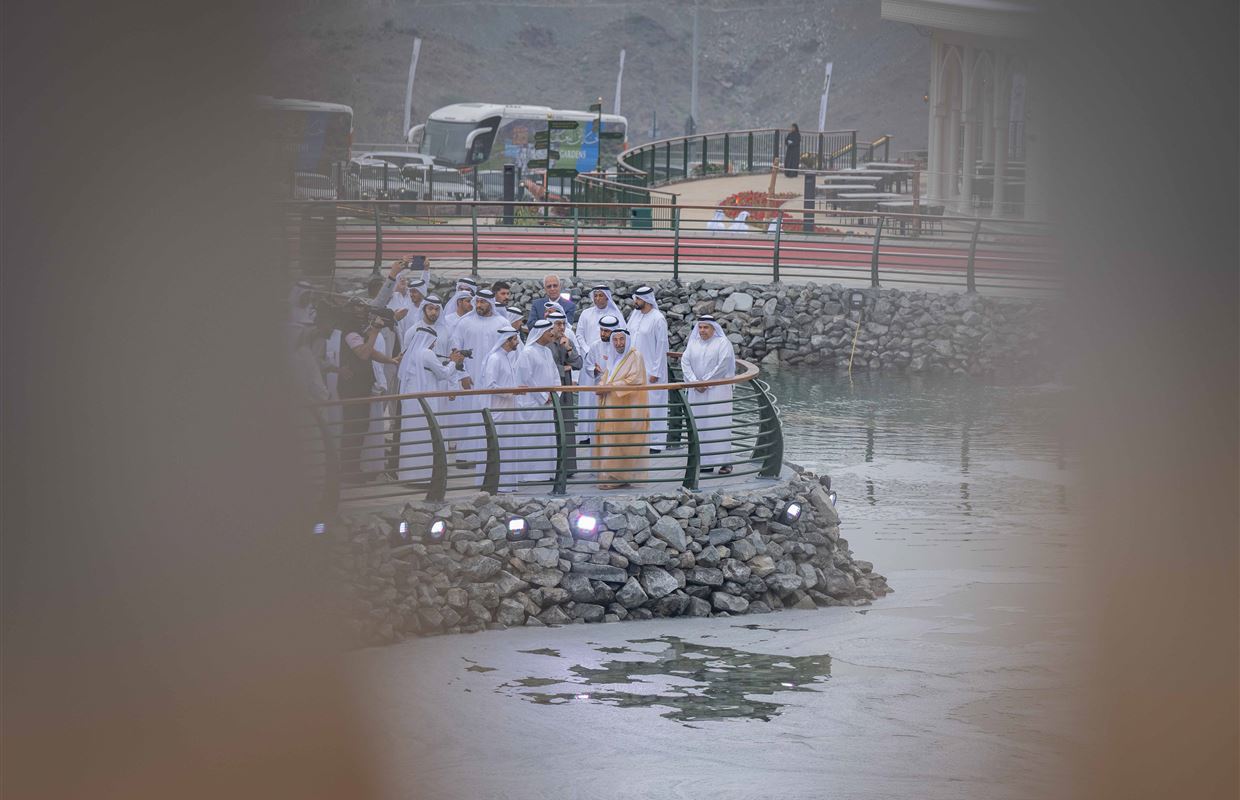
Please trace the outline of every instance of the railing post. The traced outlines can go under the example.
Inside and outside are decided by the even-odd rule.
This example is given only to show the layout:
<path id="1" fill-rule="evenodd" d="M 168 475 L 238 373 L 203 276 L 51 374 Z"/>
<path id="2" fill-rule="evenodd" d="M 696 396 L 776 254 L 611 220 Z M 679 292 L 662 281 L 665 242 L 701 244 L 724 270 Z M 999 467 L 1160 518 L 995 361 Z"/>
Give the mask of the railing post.
<path id="1" fill-rule="evenodd" d="M 772 161 L 772 165 L 778 165 L 779 159 L 779 148 L 781 141 L 780 129 L 775 129 L 773 138 Z"/>
<path id="2" fill-rule="evenodd" d="M 426 495 L 426 500 L 433 502 L 443 501 L 446 490 L 447 468 L 446 448 L 441 430 L 432 410 L 425 398 L 417 398 L 424 418 L 426 420 L 432 449 L 432 473 L 430 483 Z"/>
<path id="3" fill-rule="evenodd" d="M 967 292 L 972 293 L 976 293 L 975 272 L 975 261 L 976 253 L 982 222 L 980 218 L 975 221 L 975 223 L 972 234 L 968 256 L 966 274 Z"/>
<path id="4" fill-rule="evenodd" d="M 573 211 L 573 240 L 572 263 L 572 274 L 575 279 L 578 275 L 579 232 L 579 207 L 574 204 Z"/>
<path id="5" fill-rule="evenodd" d="M 679 206 L 672 209 L 673 243 L 673 280 L 679 282 L 680 239 L 680 221 L 681 219 Z"/>
<path id="6" fill-rule="evenodd" d="M 879 214 L 873 241 L 871 260 L 871 283 L 872 287 L 880 287 L 879 275 L 880 240 L 885 221 L 885 217 Z"/>
<path id="7" fill-rule="evenodd" d="M 683 152 L 682 165 L 682 179 L 686 180 L 690 177 L 689 174 L 690 169 L 689 164 L 689 140 L 687 136 L 686 138 L 682 139 Z"/>
<path id="8" fill-rule="evenodd" d="M 779 476 L 783 459 L 783 446 L 782 425 L 771 397 L 762 383 L 755 379 L 752 383 L 756 390 L 760 411 L 759 433 L 754 451 L 761 449 L 764 453 L 759 476 L 773 478 Z"/>
<path id="9" fill-rule="evenodd" d="M 730 134 L 725 132 L 724 136 L 723 159 L 723 174 L 730 174 Z"/>
<path id="10" fill-rule="evenodd" d="M 821 132 L 818 133 L 818 152 L 816 161 L 818 170 L 822 170 L 823 166 L 823 152 L 825 144 L 825 135 Z"/>
<path id="11" fill-rule="evenodd" d="M 707 177 L 709 173 L 708 169 L 709 163 L 709 141 L 708 137 L 704 135 L 702 138 L 702 174 L 703 178 Z"/>
<path id="12" fill-rule="evenodd" d="M 748 131 L 747 156 L 747 172 L 753 172 L 754 166 L 753 131 Z"/>
<path id="13" fill-rule="evenodd" d="M 565 495 L 567 491 L 567 479 L 569 458 L 567 450 L 569 445 L 561 402 L 556 392 L 551 390 L 550 394 L 555 424 L 555 434 L 557 446 L 556 464 L 552 490 L 552 495 Z"/>
<path id="14" fill-rule="evenodd" d="M 891 139 L 889 135 L 884 137 L 884 151 L 883 162 L 889 162 L 889 147 Z"/>
<path id="15" fill-rule="evenodd" d="M 671 166 L 670 157 L 671 143 L 670 140 L 665 143 L 665 179 L 664 183 L 671 183 Z"/>
<path id="16" fill-rule="evenodd" d="M 773 270 L 772 281 L 777 284 L 780 280 L 780 270 L 779 263 L 780 249 L 782 230 L 782 220 L 783 216 L 781 210 L 776 209 L 776 225 L 772 264 Z"/>
<path id="17" fill-rule="evenodd" d="M 379 207 L 377 203 L 373 210 L 375 234 L 374 259 L 372 270 L 372 275 L 377 276 L 380 274 L 380 269 L 383 257 L 383 235 Z"/>
<path id="18" fill-rule="evenodd" d="M 476 203 L 471 206 L 471 228 L 472 250 L 472 276 L 476 279 L 478 276 L 478 265 L 479 255 L 478 236 L 477 213 L 477 207 Z"/>
<path id="19" fill-rule="evenodd" d="M 498 491 L 501 471 L 499 441 L 497 431 L 490 408 L 483 408 L 481 411 L 486 438 L 486 458 L 484 475 L 481 487 L 482 491 L 495 495 Z"/>
<path id="20" fill-rule="evenodd" d="M 850 150 L 851 154 L 851 167 L 855 169 L 857 165 L 857 133 L 855 130 L 850 132 L 850 140 L 851 146 Z"/>
<path id="21" fill-rule="evenodd" d="M 671 389 L 668 396 L 680 407 L 684 424 L 684 429 L 688 437 L 685 472 L 682 481 L 682 486 L 687 489 L 696 491 L 699 487 L 699 476 L 701 460 L 699 435 L 696 423 L 683 389 Z"/>
<path id="22" fill-rule="evenodd" d="M 428 176 L 426 181 L 427 191 L 426 201 L 434 202 L 434 168 L 429 166 L 427 173 Z"/>

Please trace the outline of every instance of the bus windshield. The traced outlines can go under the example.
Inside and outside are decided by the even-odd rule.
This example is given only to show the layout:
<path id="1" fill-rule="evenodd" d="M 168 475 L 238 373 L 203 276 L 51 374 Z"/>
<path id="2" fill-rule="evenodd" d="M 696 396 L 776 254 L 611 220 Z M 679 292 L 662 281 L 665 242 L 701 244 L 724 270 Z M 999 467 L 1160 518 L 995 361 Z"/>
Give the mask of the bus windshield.
<path id="1" fill-rule="evenodd" d="M 455 165 L 465 165 L 467 156 L 465 143 L 468 136 L 479 124 L 472 122 L 453 122 L 432 120 L 427 121 L 423 136 L 422 152 L 430 155 L 439 161 Z"/>

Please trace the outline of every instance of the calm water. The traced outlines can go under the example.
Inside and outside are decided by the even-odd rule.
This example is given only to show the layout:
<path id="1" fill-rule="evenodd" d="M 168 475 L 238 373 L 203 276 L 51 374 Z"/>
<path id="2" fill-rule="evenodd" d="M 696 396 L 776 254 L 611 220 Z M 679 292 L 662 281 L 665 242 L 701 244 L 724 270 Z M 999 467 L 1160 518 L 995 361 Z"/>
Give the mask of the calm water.
<path id="1" fill-rule="evenodd" d="M 391 797 L 579 797 L 993 798 L 1047 796 L 1068 737 L 1073 613 L 1064 598 L 1072 558 L 1070 456 L 1058 431 L 1067 394 L 1058 387 L 996 386 L 961 377 L 925 378 L 780 370 L 767 373 L 784 415 L 786 459 L 833 476 L 844 534 L 858 558 L 872 561 L 897 591 L 867 608 L 835 608 L 755 616 L 522 629 L 422 640 L 358 654 L 363 691 L 369 700 Z"/>

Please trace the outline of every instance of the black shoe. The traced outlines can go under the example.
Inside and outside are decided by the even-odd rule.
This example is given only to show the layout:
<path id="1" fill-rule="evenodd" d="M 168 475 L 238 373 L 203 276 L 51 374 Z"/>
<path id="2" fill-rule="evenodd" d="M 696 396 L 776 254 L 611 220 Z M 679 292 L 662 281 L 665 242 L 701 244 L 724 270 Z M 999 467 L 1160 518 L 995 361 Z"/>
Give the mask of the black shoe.
<path id="1" fill-rule="evenodd" d="M 655 455 L 659 454 L 663 451 L 662 450 L 654 448 L 650 448 L 649 451 L 650 454 Z"/>
<path id="2" fill-rule="evenodd" d="M 705 473 L 713 473 L 715 468 L 711 467 L 704 467 L 700 469 L 700 472 Z"/>

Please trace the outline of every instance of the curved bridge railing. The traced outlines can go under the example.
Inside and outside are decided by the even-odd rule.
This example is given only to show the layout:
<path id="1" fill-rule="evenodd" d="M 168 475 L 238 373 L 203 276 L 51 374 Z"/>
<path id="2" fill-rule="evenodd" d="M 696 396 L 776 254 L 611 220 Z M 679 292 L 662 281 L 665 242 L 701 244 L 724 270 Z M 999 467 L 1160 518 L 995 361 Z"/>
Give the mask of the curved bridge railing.
<path id="1" fill-rule="evenodd" d="M 658 186 L 686 180 L 740 174 L 769 173 L 773 163 L 783 165 L 783 140 L 789 129 L 768 128 L 700 134 L 665 139 L 632 148 L 620 154 L 616 163 L 620 173 L 633 176 L 649 187 Z M 828 170 L 857 167 L 859 150 L 856 130 L 840 131 L 801 131 L 800 166 L 807 169 Z M 868 153 L 873 153 L 875 144 L 870 142 Z"/>
<path id="2" fill-rule="evenodd" d="M 302 430 L 312 482 L 322 489 L 322 510 L 330 513 L 341 503 L 404 496 L 439 502 L 452 493 L 515 491 L 525 493 L 560 495 L 622 483 L 636 486 L 679 485 L 695 491 L 705 484 L 753 476 L 771 478 L 779 476 L 783 457 L 782 427 L 776 400 L 754 364 L 738 359 L 736 376 L 704 382 L 674 382 L 643 387 L 644 403 L 612 398 L 614 393 L 632 391 L 634 387 L 582 386 L 532 387 L 499 391 L 467 390 L 376 396 L 318 404 L 308 407 Z M 652 441 L 643 437 L 637 444 L 608 441 L 609 453 L 600 452 L 599 410 L 607 410 L 609 425 L 646 419 L 653 429 L 666 424 L 666 435 L 657 435 L 663 451 L 651 453 Z M 499 396 L 521 397 L 550 391 L 549 403 L 513 410 Z M 732 387 L 731 397 L 708 400 L 693 396 L 722 385 Z M 648 392 L 667 390 L 667 404 L 651 402 Z M 549 433 L 555 443 L 550 453 L 540 449 Z"/>

